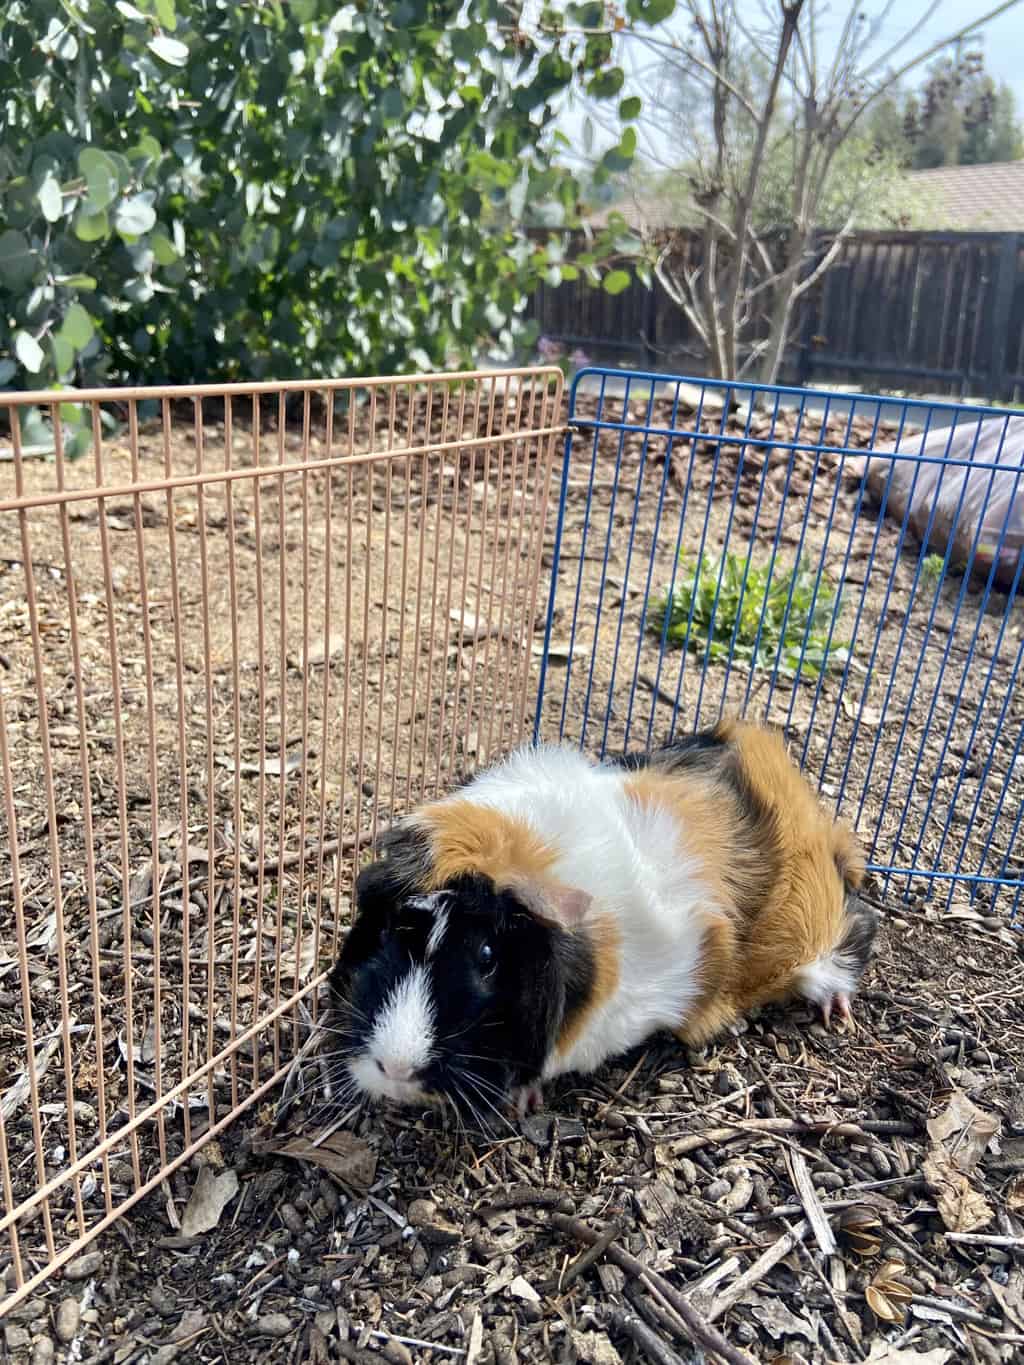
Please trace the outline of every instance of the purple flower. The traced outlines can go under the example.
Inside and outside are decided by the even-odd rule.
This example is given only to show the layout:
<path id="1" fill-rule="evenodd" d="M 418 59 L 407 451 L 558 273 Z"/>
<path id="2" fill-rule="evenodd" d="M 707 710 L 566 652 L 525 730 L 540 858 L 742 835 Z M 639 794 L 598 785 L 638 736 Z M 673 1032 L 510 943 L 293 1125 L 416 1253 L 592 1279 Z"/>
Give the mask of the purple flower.
<path id="1" fill-rule="evenodd" d="M 590 365 L 590 358 L 581 348 L 577 348 L 570 354 L 570 360 L 572 364 L 577 370 Z"/>
<path id="2" fill-rule="evenodd" d="M 546 336 L 541 336 L 537 343 L 538 352 L 542 360 L 554 360 L 562 354 L 562 347 L 560 343 Z"/>

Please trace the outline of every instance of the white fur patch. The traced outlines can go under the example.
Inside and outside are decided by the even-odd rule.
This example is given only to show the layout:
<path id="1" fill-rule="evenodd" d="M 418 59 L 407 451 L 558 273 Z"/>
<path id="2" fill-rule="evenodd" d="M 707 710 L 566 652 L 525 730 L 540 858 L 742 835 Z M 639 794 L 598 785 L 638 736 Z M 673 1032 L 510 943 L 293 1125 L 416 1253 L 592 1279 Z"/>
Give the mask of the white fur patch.
<path id="1" fill-rule="evenodd" d="M 831 1001 L 839 994 L 850 996 L 856 984 L 856 976 L 844 954 L 831 953 L 820 957 L 800 969 L 796 975 L 797 991 L 806 999 L 820 1006 Z"/>
<path id="2" fill-rule="evenodd" d="M 423 1097 L 416 1076 L 430 1061 L 434 1045 L 434 1008 L 430 992 L 429 975 L 424 967 L 414 967 L 394 989 L 377 1019 L 365 1054 L 349 1064 L 350 1073 L 363 1090 L 378 1097 L 406 1102 Z"/>

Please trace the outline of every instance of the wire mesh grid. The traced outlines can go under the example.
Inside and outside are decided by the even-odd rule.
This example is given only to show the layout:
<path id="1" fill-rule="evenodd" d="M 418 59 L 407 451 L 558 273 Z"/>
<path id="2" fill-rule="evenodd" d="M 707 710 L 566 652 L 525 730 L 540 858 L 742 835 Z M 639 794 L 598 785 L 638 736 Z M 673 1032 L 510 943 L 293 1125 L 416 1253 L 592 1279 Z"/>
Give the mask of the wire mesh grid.
<path id="1" fill-rule="evenodd" d="M 302 1001 L 311 1012 L 346 918 L 352 873 L 391 814 L 437 792 L 518 740 L 534 695 L 540 578 L 553 464 L 561 456 L 562 374 L 552 368 L 394 380 L 76 393 L 91 418 L 93 445 L 78 461 L 66 455 L 59 394 L 22 394 L 8 398 L 9 449 L 0 488 L 0 797 L 5 857 L 0 869 L 0 1144 L 5 1311 L 136 1202 L 235 1116 L 268 1094 L 294 1055 Z M 53 458 L 34 460 L 19 439 L 19 407 L 48 410 L 54 435 Z"/>
<path id="2" fill-rule="evenodd" d="M 1024 436 L 1018 415 L 986 409 L 591 369 L 574 381 L 558 522 L 558 558 L 552 584 L 535 734 L 568 738 L 595 752 L 645 748 L 732 711 L 784 726 L 795 754 L 827 800 L 855 821 L 886 888 L 904 894 L 1009 902 L 1015 917 L 1022 890 L 1021 820 L 1024 809 L 1024 699 L 1018 685 L 1024 651 L 1020 495 Z M 879 498 L 861 463 L 863 451 L 895 447 Z M 999 517 L 967 515 L 977 478 L 994 508 L 1000 479 Z M 930 478 L 936 487 L 923 519 L 912 494 Z M 951 489 L 941 537 L 935 511 L 944 483 Z M 911 494 L 898 511 L 895 492 L 897 468 Z"/>

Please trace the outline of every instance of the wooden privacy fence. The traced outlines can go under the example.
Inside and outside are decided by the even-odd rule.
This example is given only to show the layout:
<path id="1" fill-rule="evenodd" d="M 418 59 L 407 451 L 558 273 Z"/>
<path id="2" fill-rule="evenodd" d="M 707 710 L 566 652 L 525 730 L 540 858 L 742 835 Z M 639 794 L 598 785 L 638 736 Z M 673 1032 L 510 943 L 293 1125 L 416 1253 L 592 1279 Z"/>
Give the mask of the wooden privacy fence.
<path id="1" fill-rule="evenodd" d="M 835 262 L 800 308 L 781 378 L 787 382 L 827 381 L 1016 402 L 1024 398 L 1024 233 L 882 231 L 857 233 L 843 242 Z M 688 319 L 657 282 L 650 290 L 635 276 L 630 287 L 617 296 L 608 296 L 582 279 L 536 290 L 531 307 L 542 333 L 569 345 L 640 353 L 649 367 L 664 368 L 665 360 L 686 358 L 689 371 L 701 370 L 702 346 Z M 680 247 L 694 267 L 700 265 L 700 238 L 680 235 Z M 809 268 L 820 259 L 831 238 L 822 233 L 809 254 Z"/>

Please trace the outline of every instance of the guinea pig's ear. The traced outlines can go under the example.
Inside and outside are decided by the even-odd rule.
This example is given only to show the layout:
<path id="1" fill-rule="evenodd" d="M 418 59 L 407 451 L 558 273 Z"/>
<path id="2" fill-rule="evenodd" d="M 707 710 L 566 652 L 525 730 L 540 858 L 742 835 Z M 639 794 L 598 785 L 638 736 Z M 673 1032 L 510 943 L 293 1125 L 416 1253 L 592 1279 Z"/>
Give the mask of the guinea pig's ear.
<path id="1" fill-rule="evenodd" d="M 394 825 L 381 837 L 380 844 L 391 877 L 400 890 L 407 893 L 428 888 L 432 868 L 431 844 L 427 831 L 413 819 L 405 818 Z"/>
<path id="2" fill-rule="evenodd" d="M 584 920 L 592 904 L 592 897 L 584 891 L 553 882 L 524 882 L 514 888 L 529 910 L 537 919 L 567 931 L 575 930 Z"/>
<path id="3" fill-rule="evenodd" d="M 385 912 L 402 897 L 403 888 L 400 880 L 396 878 L 387 860 L 379 860 L 363 868 L 355 880 L 355 905 L 359 914 L 373 915 Z"/>

